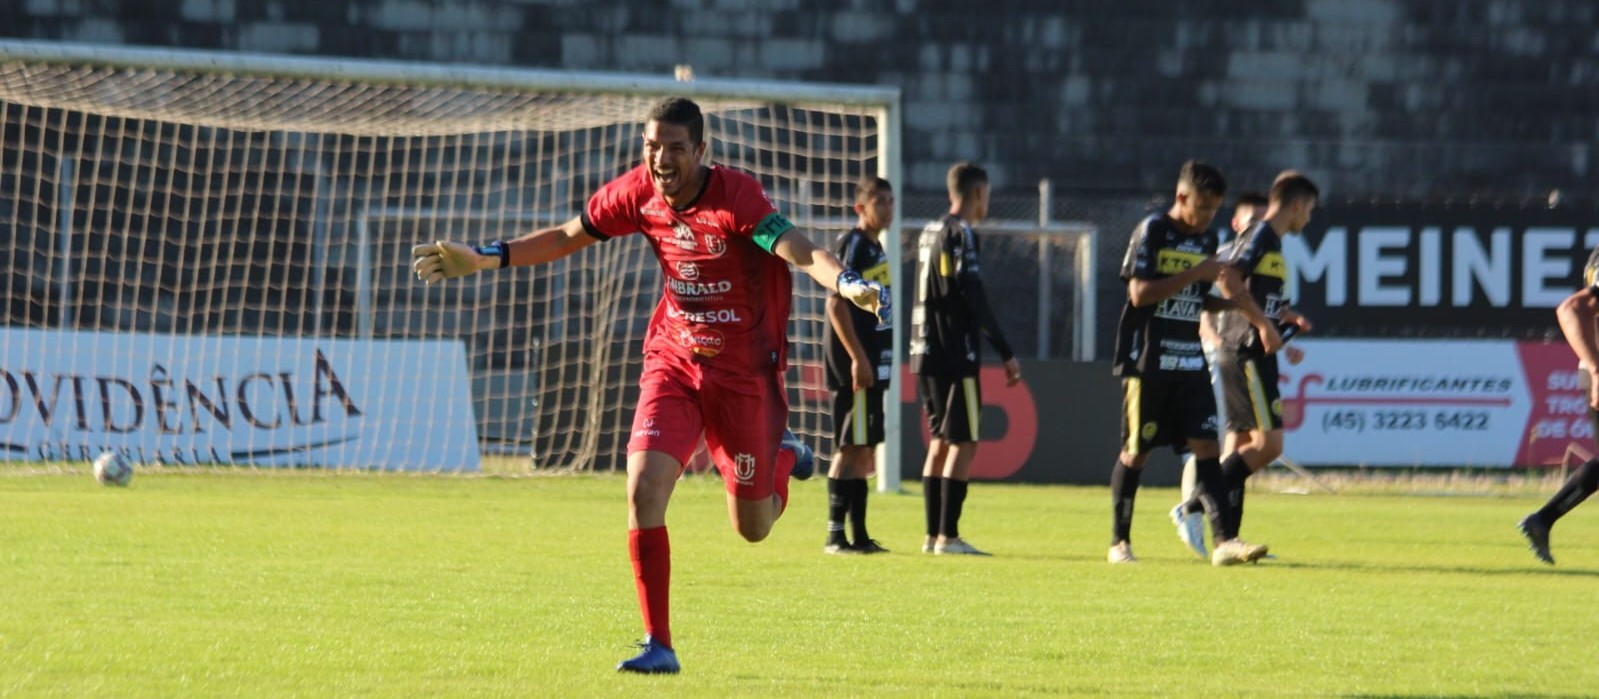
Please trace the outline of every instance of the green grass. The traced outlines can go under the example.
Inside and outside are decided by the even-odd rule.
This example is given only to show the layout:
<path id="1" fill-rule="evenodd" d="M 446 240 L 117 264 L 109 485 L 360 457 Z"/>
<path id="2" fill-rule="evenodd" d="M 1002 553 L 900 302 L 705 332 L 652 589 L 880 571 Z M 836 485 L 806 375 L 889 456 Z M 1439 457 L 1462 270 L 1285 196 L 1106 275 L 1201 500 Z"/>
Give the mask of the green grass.
<path id="1" fill-rule="evenodd" d="M 976 486 L 962 528 L 992 559 L 937 558 L 920 554 L 921 500 L 912 496 L 873 496 L 872 531 L 895 553 L 872 558 L 821 555 L 825 496 L 819 482 L 796 484 L 793 508 L 768 542 L 747 545 L 728 526 L 719 483 L 695 476 L 680 483 L 672 508 L 674 636 L 686 671 L 678 677 L 623 677 L 611 670 L 640 632 L 624 536 L 623 480 L 613 476 L 499 478 L 225 471 L 141 473 L 129 489 L 102 488 L 81 472 L 0 476 L 0 696 L 124 697 L 277 696 L 1145 696 L 1566 697 L 1599 694 L 1599 503 L 1578 509 L 1554 531 L 1557 568 L 1534 563 L 1512 525 L 1546 494 L 1453 498 L 1381 495 L 1299 496 L 1252 492 L 1245 531 L 1282 557 L 1256 566 L 1216 570 L 1182 550 L 1164 517 L 1172 490 L 1146 489 L 1134 529 L 1138 567 L 1105 565 L 1109 499 L 1103 488 Z"/>

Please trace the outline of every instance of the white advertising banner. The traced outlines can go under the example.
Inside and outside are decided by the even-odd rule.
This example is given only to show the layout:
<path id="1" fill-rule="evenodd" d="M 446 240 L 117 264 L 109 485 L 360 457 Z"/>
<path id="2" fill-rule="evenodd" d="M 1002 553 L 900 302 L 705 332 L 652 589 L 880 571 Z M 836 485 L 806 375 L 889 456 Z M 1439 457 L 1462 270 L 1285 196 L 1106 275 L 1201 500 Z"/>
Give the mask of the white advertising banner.
<path id="1" fill-rule="evenodd" d="M 141 463 L 349 467 L 392 470 L 475 471 L 481 466 L 464 349 L 459 342 L 180 336 L 0 328 L 0 460 L 88 460 L 103 450 L 117 449 Z"/>
<path id="2" fill-rule="evenodd" d="M 1291 365 L 1279 355 L 1280 381 L 1285 433 L 1285 457 L 1306 465 L 1421 467 L 1509 467 L 1517 462 L 1534 403 L 1515 341 L 1336 340 L 1301 339 L 1293 343 L 1305 352 L 1301 364 Z"/>

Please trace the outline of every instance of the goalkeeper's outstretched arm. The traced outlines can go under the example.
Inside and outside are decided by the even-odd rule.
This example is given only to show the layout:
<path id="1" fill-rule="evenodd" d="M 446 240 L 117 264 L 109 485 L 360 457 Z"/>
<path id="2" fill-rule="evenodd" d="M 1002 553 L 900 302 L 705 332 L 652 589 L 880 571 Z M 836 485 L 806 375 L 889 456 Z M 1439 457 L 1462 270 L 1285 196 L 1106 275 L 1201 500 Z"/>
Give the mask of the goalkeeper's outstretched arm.
<path id="1" fill-rule="evenodd" d="M 539 230 L 507 242 L 498 241 L 476 247 L 449 241 L 438 241 L 415 245 L 413 249 L 413 269 L 420 280 L 430 283 L 502 267 L 540 264 L 562 258 L 600 240 L 586 232 L 580 218 L 575 218 L 560 226 Z"/>
<path id="2" fill-rule="evenodd" d="M 886 319 L 891 311 L 890 299 L 881 284 L 863 280 L 857 272 L 846 269 L 832 253 L 813 244 L 808 237 L 796 230 L 789 230 L 781 235 L 771 249 L 773 253 L 808 274 L 821 286 L 840 295 L 855 305 Z"/>

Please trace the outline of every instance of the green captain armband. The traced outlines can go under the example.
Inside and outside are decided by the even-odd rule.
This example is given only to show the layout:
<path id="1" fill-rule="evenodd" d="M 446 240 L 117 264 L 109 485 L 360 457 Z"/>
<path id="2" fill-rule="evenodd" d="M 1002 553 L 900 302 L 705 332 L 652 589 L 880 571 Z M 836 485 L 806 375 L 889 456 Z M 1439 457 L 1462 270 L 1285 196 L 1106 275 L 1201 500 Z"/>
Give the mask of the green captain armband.
<path id="1" fill-rule="evenodd" d="M 754 242 L 764 250 L 771 253 L 780 235 L 794 228 L 793 224 L 777 212 L 772 212 L 762 219 L 760 223 L 755 226 L 752 236 Z"/>

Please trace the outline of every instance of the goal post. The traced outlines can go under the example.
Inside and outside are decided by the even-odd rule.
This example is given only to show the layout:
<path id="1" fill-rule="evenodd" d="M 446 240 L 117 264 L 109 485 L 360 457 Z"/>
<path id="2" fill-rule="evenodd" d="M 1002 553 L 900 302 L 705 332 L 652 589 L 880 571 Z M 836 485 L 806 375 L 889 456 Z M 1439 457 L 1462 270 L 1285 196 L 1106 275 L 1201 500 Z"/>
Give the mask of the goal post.
<path id="1" fill-rule="evenodd" d="M 427 288 L 408 275 L 411 244 L 439 238 L 473 242 L 512 236 L 577 215 L 590 192 L 639 161 L 641 125 L 650 105 L 668 94 L 694 98 L 705 112 L 710 161 L 754 173 L 780 209 L 822 246 L 853 225 L 853 187 L 864 174 L 878 174 L 902 188 L 898 88 L 447 65 L 0 40 L 0 254 L 8 263 L 0 293 L 0 333 L 6 334 L 0 389 L 0 459 L 78 458 L 81 452 L 117 447 L 162 462 L 471 470 L 482 460 L 490 470 L 619 468 L 636 390 L 644 325 L 660 293 L 661 276 L 646 243 L 637 236 L 597 245 L 554 264 L 497 272 Z M 830 408 L 822 381 L 823 291 L 807 279 L 797 279 L 791 324 L 790 425 L 825 457 L 831 454 Z M 898 489 L 900 416 L 891 401 L 880 474 L 886 488 Z M 901 269 L 899 245 L 888 245 L 891 268 Z M 896 331 L 895 376 L 904 338 Z"/>

